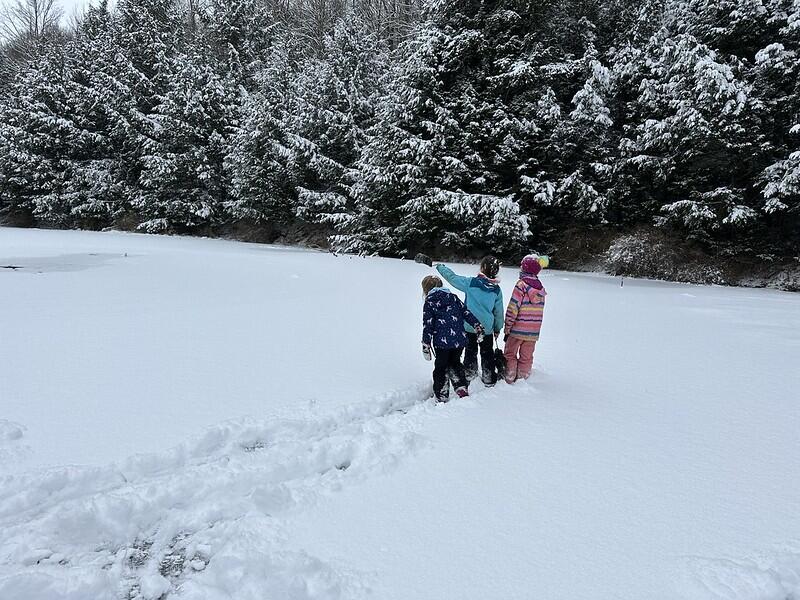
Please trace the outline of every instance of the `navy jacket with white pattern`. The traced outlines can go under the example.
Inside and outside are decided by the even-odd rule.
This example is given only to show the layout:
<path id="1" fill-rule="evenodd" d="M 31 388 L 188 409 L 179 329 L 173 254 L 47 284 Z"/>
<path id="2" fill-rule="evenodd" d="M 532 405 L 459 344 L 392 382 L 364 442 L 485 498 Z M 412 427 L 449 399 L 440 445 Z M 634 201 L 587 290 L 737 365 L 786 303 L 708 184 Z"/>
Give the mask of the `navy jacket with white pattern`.
<path id="1" fill-rule="evenodd" d="M 466 343 L 466 336 L 463 325 L 464 320 L 475 328 L 480 326 L 478 319 L 467 309 L 462 301 L 446 287 L 433 288 L 427 295 L 423 309 L 423 328 L 422 343 L 438 348 L 452 349 L 464 347 Z"/>

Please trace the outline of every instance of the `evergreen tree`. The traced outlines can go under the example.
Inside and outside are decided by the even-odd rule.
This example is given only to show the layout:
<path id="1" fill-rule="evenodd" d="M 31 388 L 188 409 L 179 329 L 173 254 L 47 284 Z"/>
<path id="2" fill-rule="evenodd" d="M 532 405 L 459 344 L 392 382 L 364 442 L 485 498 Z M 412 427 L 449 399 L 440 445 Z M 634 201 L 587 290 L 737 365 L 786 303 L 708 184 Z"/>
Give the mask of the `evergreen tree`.
<path id="1" fill-rule="evenodd" d="M 286 113 L 283 128 L 288 132 L 285 159 L 295 172 L 295 180 L 299 182 L 296 215 L 304 220 L 325 224 L 337 234 L 332 240 L 336 247 L 350 229 L 354 203 L 352 192 L 353 168 L 367 139 L 366 130 L 375 123 L 375 111 L 382 77 L 388 64 L 386 50 L 373 35 L 363 35 L 360 23 L 340 23 L 324 42 L 324 58 L 308 60 L 301 67 L 294 82 L 292 111 Z"/>
<path id="2" fill-rule="evenodd" d="M 278 29 L 277 16 L 265 1 L 257 0 L 210 0 L 203 7 L 201 18 L 203 26 L 203 35 L 206 45 L 206 56 L 212 56 L 215 62 L 223 67 L 219 70 L 232 81 L 251 89 L 254 85 L 254 77 L 263 68 Z"/>
<path id="3" fill-rule="evenodd" d="M 3 125 L 0 129 L 1 143 L 5 151 L 0 166 L 6 185 L 2 187 L 10 209 L 26 212 L 43 224 L 67 226 L 97 227 L 110 223 L 123 207 L 126 194 L 119 184 L 120 159 L 112 137 L 115 119 L 111 102 L 100 84 L 98 53 L 107 49 L 93 37 L 108 14 L 100 7 L 91 10 L 76 38 L 65 46 L 54 46 L 14 87 L 3 108 Z"/>
<path id="4" fill-rule="evenodd" d="M 708 248 L 792 254 L 800 244 L 800 0 L 499 0 L 436 0 L 428 5 L 426 25 L 417 29 L 418 0 L 394 2 L 312 0 L 289 4 L 270 0 L 121 0 L 113 13 L 103 4 L 90 8 L 70 36 L 53 29 L 36 40 L 9 40 L 0 50 L 0 215 L 16 222 L 71 227 L 137 226 L 146 231 L 213 232 L 243 220 L 275 238 L 288 230 L 327 235 L 334 250 L 404 256 L 422 249 L 442 254 L 517 253 L 533 240 L 540 247 L 568 228 L 582 235 L 594 228 L 626 228 L 656 224 L 706 242 Z"/>
<path id="5" fill-rule="evenodd" d="M 723 55 L 729 55 L 752 61 L 758 51 L 777 37 L 782 21 L 790 7 L 792 0 L 689 0 L 674 3 L 672 13 L 673 25 L 678 32 L 688 33 Z"/>
<path id="6" fill-rule="evenodd" d="M 27 221 L 36 217 L 47 216 L 56 209 L 61 216 L 65 212 L 58 205 L 62 168 L 59 162 L 65 144 L 63 139 L 70 136 L 66 126 L 54 113 L 62 113 L 63 83 L 60 71 L 56 65 L 57 57 L 51 55 L 44 60 L 37 69 L 30 71 L 13 83 L 0 108 L 0 190 L 3 198 L 3 211 L 12 215 L 15 221 Z"/>
<path id="7" fill-rule="evenodd" d="M 509 2 L 487 4 L 475 2 L 440 2 L 433 6 L 432 23 L 416 43 L 408 45 L 372 139 L 363 152 L 355 193 L 360 205 L 361 240 L 367 250 L 406 252 L 432 247 L 461 252 L 470 249 L 513 253 L 526 243 L 530 227 L 520 203 L 533 183 L 542 181 L 541 162 L 532 157 L 545 138 L 537 119 L 543 115 L 538 102 L 578 69 L 567 61 L 547 70 L 554 55 L 564 55 L 552 46 L 559 39 L 568 40 L 568 47 L 578 47 L 590 37 L 563 35 L 579 21 L 567 18 L 569 7 L 557 7 L 547 2 Z M 378 237 L 377 247 L 372 245 L 370 237 Z"/>
<path id="8" fill-rule="evenodd" d="M 664 33 L 653 37 L 644 50 L 630 52 L 626 63 L 616 64 L 619 86 L 628 86 L 638 91 L 638 96 L 627 104 L 623 137 L 620 142 L 621 155 L 614 171 L 620 184 L 611 192 L 625 208 L 644 203 L 644 215 L 660 209 L 662 224 L 680 225 L 700 236 L 719 229 L 747 226 L 757 217 L 755 197 L 750 185 L 757 169 L 760 144 L 758 129 L 760 104 L 753 96 L 751 88 L 742 78 L 743 64 L 737 61 L 722 62 L 714 51 L 687 34 L 668 36 Z M 636 95 L 628 91 L 629 99 Z"/>
<path id="9" fill-rule="evenodd" d="M 230 198 L 226 205 L 232 220 L 255 224 L 273 232 L 291 225 L 295 215 L 296 181 L 294 167 L 286 161 L 289 156 L 287 132 L 284 127 L 294 103 L 294 81 L 302 55 L 298 46 L 290 37 L 284 36 L 275 42 L 263 69 L 255 78 L 255 90 L 248 92 L 244 90 L 237 116 L 238 126 L 231 135 L 225 159 L 225 169 L 230 181 Z"/>
<path id="10" fill-rule="evenodd" d="M 566 116 L 561 118 L 547 141 L 557 155 L 557 160 L 552 161 L 550 167 L 550 186 L 534 197 L 540 218 L 548 216 L 540 207 L 554 207 L 558 209 L 556 218 L 562 221 L 568 214 L 583 224 L 600 224 L 608 222 L 608 191 L 616 141 L 618 136 L 613 129 L 614 121 L 611 116 L 610 102 L 612 94 L 612 83 L 609 69 L 596 59 L 593 47 L 584 59 L 586 78 L 585 82 L 572 99 L 573 108 Z M 549 220 L 554 220 L 551 213 Z"/>
<path id="11" fill-rule="evenodd" d="M 270 66 L 260 75 L 260 88 L 246 99 L 241 129 L 234 138 L 228 164 L 234 185 L 233 211 L 240 217 L 260 222 L 287 223 L 297 218 L 307 227 L 320 224 L 330 231 L 345 231 L 352 207 L 350 188 L 353 166 L 365 141 L 365 128 L 371 125 L 375 115 L 375 95 L 386 64 L 386 52 L 373 36 L 363 34 L 358 22 L 348 24 L 340 23 L 324 41 L 324 58 L 304 56 L 287 43 L 276 46 Z"/>
<path id="12" fill-rule="evenodd" d="M 800 247 L 800 0 L 795 0 L 793 6 L 786 12 L 778 38 L 757 53 L 755 63 L 755 85 L 769 110 L 768 128 L 774 149 L 775 161 L 766 167 L 760 177 L 764 202 L 763 209 L 766 214 L 766 224 L 776 235 L 772 238 L 785 242 L 787 250 L 792 251 Z"/>
<path id="13" fill-rule="evenodd" d="M 132 204 L 143 222 L 139 228 L 150 232 L 167 231 L 190 231 L 198 228 L 222 223 L 227 188 L 223 165 L 227 143 L 226 139 L 232 120 L 232 108 L 231 87 L 215 73 L 199 54 L 175 56 L 166 62 L 162 76 L 169 81 L 169 87 L 159 98 L 151 116 L 152 134 L 142 144 L 141 169 L 138 180 L 140 191 Z"/>
<path id="14" fill-rule="evenodd" d="M 114 23 L 105 3 L 96 6 L 89 8 L 77 31 L 72 44 L 68 47 L 71 65 L 68 93 L 72 103 L 73 120 L 81 133 L 69 156 L 64 186 L 64 196 L 69 205 L 73 218 L 83 225 L 102 226 L 117 220 L 130 210 L 129 203 L 132 193 L 125 176 L 129 157 L 124 149 L 130 144 L 131 134 L 125 116 L 132 99 L 118 75 L 115 62 Z"/>

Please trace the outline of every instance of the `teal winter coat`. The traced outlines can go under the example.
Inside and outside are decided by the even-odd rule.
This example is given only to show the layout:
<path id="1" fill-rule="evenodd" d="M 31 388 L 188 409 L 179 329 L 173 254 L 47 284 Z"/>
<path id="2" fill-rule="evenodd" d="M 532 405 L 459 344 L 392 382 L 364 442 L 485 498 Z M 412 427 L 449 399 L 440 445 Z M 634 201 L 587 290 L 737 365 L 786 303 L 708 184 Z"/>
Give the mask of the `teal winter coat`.
<path id="1" fill-rule="evenodd" d="M 485 332 L 493 332 L 498 333 L 502 331 L 504 326 L 505 312 L 502 293 L 499 285 L 482 274 L 476 277 L 467 277 L 458 275 L 444 265 L 438 264 L 436 269 L 448 283 L 457 289 L 465 293 L 465 303 L 467 308 L 480 322 Z M 465 320 L 464 327 L 467 332 L 474 333 L 474 329 Z"/>

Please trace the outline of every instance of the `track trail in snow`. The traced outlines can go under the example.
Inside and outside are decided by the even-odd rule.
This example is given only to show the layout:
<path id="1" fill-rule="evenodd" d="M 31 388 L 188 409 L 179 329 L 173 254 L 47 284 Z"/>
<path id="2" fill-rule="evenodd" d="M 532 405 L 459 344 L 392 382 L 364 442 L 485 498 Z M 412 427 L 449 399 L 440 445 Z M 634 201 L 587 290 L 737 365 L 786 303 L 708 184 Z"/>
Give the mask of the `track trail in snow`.
<path id="1" fill-rule="evenodd" d="M 286 598 L 339 600 L 373 597 L 372 576 L 298 550 L 289 537 L 292 519 L 328 494 L 392 471 L 394 466 L 430 444 L 420 433 L 427 418 L 452 416 L 442 412 L 479 406 L 496 395 L 476 384 L 470 399 L 439 406 L 428 400 L 428 382 L 325 414 L 308 413 L 293 419 L 240 419 L 209 428 L 203 434 L 164 453 L 138 455 L 105 467 L 61 467 L 0 478 L 0 597 L 4 599 L 43 598 L 53 599 L 194 600 Z M 682 598 L 791 598 L 800 581 L 800 548 L 787 548 L 785 552 L 758 558 L 686 557 Z M 5 423 L 6 438 L 19 440 L 24 429 Z M 507 398 L 531 392 L 529 387 L 501 390 Z"/>
<path id="2" fill-rule="evenodd" d="M 443 409 L 427 400 L 428 384 L 387 394 L 370 402 L 341 409 L 330 415 L 271 421 L 248 419 L 233 421 L 208 429 L 203 435 L 162 454 L 139 455 L 105 468 L 63 467 L 4 477 L 0 484 L 0 598 L 50 597 L 55 598 L 123 598 L 129 600 L 165 600 L 169 598 L 263 598 L 265 590 L 280 598 L 353 598 L 366 590 L 361 578 L 300 552 L 285 550 L 282 522 L 294 512 L 342 486 L 382 473 L 426 443 L 416 432 L 419 421 L 429 411 Z"/>

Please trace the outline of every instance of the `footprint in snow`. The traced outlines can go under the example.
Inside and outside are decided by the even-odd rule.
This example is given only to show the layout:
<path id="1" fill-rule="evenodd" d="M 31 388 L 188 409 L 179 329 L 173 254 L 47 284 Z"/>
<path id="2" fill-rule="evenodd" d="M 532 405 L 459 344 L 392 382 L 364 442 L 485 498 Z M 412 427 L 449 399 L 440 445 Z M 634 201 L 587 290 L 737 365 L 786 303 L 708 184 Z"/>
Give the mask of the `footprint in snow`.
<path id="1" fill-rule="evenodd" d="M 17 465 L 31 454 L 31 448 L 22 442 L 26 430 L 25 426 L 15 422 L 4 419 L 0 419 L 0 471 L 5 466 L 10 466 Z"/>
<path id="2" fill-rule="evenodd" d="M 0 419 L 0 443 L 7 442 L 5 443 L 12 442 L 22 439 L 26 428 L 22 425 L 5 419 Z"/>

